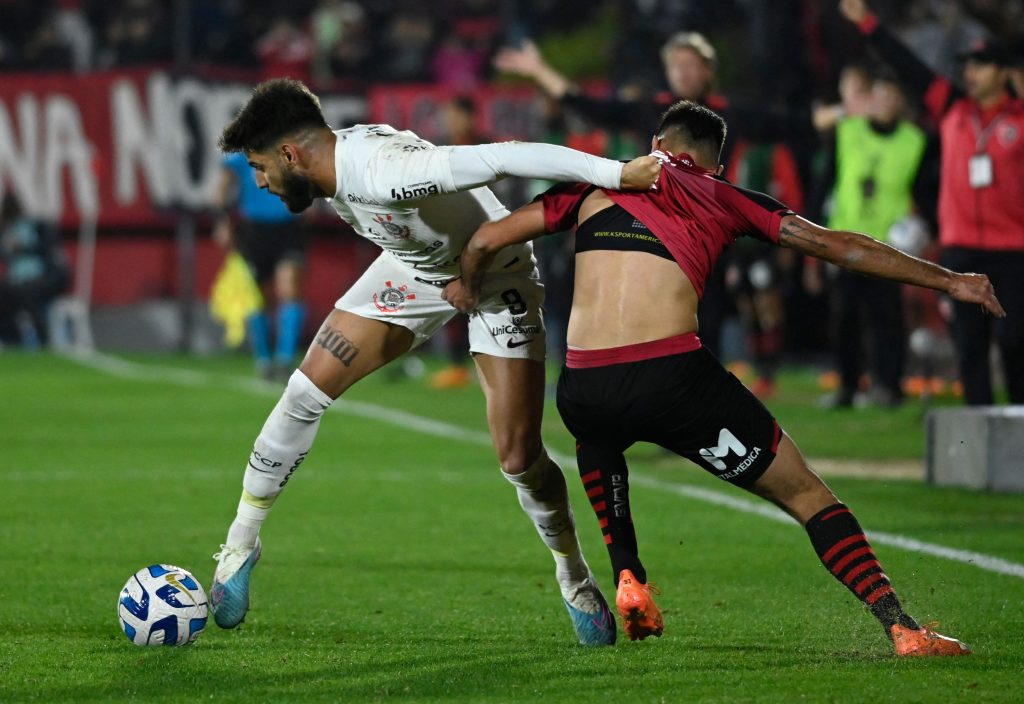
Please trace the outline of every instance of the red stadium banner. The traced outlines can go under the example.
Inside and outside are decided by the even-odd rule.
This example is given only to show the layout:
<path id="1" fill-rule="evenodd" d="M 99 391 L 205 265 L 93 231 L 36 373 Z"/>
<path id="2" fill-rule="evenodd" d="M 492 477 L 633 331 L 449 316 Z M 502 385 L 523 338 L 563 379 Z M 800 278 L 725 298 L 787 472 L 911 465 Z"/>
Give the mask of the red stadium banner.
<path id="1" fill-rule="evenodd" d="M 84 216 L 95 216 L 103 227 L 163 227 L 172 223 L 172 214 L 179 209 L 200 210 L 210 205 L 217 180 L 221 156 L 215 144 L 222 129 L 246 98 L 251 86 L 241 83 L 218 82 L 149 69 L 80 75 L 64 74 L 5 74 L 0 81 L 0 190 L 13 189 L 33 216 L 72 227 Z M 363 96 L 325 96 L 322 101 L 329 123 L 343 125 L 365 120 L 366 105 Z"/>
<path id="2" fill-rule="evenodd" d="M 0 191 L 14 190 L 33 216 L 69 227 L 77 225 L 84 216 L 95 216 L 100 227 L 168 228 L 180 210 L 203 211 L 213 200 L 221 159 L 216 143 L 222 129 L 247 98 L 251 85 L 237 80 L 220 81 L 151 68 L 86 74 L 4 74 L 0 80 Z M 431 86 L 407 85 L 374 87 L 367 95 L 321 95 L 321 101 L 329 124 L 342 128 L 360 122 L 384 122 L 401 129 L 412 129 L 432 141 L 441 141 L 441 117 L 444 104 L 459 94 Z M 542 108 L 534 88 L 483 88 L 474 91 L 480 133 L 496 141 L 539 134 Z"/>

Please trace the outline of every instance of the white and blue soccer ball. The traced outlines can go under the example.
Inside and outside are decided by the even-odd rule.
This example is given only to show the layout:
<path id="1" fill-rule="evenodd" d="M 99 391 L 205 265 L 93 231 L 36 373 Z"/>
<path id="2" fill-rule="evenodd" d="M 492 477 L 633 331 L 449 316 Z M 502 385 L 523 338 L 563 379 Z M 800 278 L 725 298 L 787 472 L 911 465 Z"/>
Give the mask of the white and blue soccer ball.
<path id="1" fill-rule="evenodd" d="M 141 569 L 128 580 L 121 592 L 118 604 L 118 614 L 123 632 L 136 646 L 173 646 L 188 645 L 197 639 L 205 627 L 208 616 L 208 601 L 204 589 L 191 573 L 177 566 L 166 564 L 156 564 Z"/>

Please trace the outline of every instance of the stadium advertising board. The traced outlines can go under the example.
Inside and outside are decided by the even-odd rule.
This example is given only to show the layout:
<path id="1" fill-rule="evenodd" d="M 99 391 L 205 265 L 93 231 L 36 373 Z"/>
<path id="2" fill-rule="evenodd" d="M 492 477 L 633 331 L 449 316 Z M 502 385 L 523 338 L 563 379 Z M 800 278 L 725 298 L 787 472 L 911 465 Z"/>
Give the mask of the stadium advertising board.
<path id="1" fill-rule="evenodd" d="M 244 101 L 250 86 L 240 83 L 217 82 L 193 77 L 176 77 L 167 71 L 142 70 L 81 75 L 65 74 L 6 74 L 0 84 L 0 189 L 13 189 L 33 215 L 71 227 L 83 217 L 96 217 L 101 226 L 165 226 L 171 222 L 170 214 L 178 209 L 202 210 L 211 203 L 221 156 L 215 144 L 222 128 Z M 351 124 L 364 118 L 367 103 L 362 96 L 344 95 L 323 98 L 324 110 L 331 124 Z"/>

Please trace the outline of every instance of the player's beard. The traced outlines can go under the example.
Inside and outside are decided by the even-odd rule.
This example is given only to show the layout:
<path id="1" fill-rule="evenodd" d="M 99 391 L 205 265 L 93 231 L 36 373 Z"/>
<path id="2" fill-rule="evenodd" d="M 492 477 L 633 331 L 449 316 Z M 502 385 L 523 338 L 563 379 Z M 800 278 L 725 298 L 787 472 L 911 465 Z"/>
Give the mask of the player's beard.
<path id="1" fill-rule="evenodd" d="M 294 213 L 302 212 L 311 206 L 315 198 L 323 196 L 314 185 L 312 180 L 283 170 L 281 187 L 282 191 L 279 196 L 289 210 Z"/>

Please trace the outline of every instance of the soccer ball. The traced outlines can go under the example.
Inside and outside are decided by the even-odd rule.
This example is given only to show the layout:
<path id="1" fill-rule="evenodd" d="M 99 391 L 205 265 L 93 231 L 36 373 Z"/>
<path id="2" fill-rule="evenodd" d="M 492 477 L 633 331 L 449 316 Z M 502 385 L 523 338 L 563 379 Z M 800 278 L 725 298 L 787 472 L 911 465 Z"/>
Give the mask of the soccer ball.
<path id="1" fill-rule="evenodd" d="M 132 576 L 122 589 L 118 603 L 118 614 L 122 629 L 128 638 L 137 646 L 165 645 L 170 646 L 188 645 L 196 640 L 206 625 L 208 612 L 207 597 L 202 587 L 192 574 L 177 566 L 166 564 L 156 564 L 141 569 Z"/>

